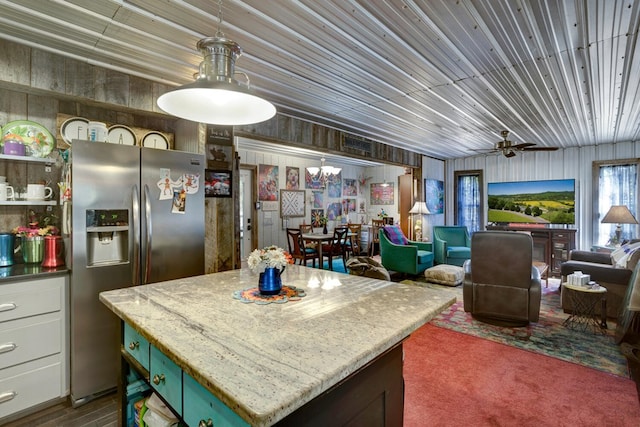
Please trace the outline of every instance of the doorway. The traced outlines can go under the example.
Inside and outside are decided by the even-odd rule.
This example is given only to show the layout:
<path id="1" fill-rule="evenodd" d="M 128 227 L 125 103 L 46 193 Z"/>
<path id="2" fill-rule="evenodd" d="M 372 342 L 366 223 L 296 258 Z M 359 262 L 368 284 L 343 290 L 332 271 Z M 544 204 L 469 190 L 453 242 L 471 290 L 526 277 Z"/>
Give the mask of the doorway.
<path id="1" fill-rule="evenodd" d="M 239 202 L 240 238 L 240 252 L 241 260 L 245 260 L 253 249 L 257 249 L 257 227 L 255 211 L 256 194 L 255 185 L 257 170 L 256 166 L 250 165 L 240 165 L 240 171 L 239 192 L 240 198 Z"/>

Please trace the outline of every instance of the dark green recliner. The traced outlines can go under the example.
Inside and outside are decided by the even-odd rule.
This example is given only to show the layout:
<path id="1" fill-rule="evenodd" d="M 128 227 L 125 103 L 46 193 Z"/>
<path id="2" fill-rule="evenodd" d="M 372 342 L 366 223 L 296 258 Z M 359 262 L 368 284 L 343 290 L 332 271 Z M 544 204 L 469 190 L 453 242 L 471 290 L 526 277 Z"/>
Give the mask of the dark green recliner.
<path id="1" fill-rule="evenodd" d="M 466 226 L 433 226 L 433 237 L 435 264 L 446 264 L 462 266 L 466 260 L 471 258 L 471 240 L 468 232 Z"/>
<path id="2" fill-rule="evenodd" d="M 385 229 L 389 227 L 385 227 L 379 230 L 381 263 L 388 270 L 414 275 L 418 275 L 424 272 L 428 268 L 433 266 L 434 256 L 431 242 L 421 242 L 406 240 L 406 244 L 396 244 L 391 242 L 385 233 Z"/>

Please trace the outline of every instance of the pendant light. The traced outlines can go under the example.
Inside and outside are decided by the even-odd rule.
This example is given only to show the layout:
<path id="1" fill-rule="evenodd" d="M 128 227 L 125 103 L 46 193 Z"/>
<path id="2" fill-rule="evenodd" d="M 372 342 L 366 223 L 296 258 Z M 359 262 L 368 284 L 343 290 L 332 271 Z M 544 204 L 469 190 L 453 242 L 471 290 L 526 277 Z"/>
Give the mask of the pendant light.
<path id="1" fill-rule="evenodd" d="M 321 188 L 325 188 L 333 175 L 337 175 L 341 172 L 341 168 L 330 166 L 325 165 L 325 159 L 323 156 L 321 159 L 321 167 L 307 167 L 306 169 L 309 174 L 313 179 L 317 180 L 320 184 Z"/>
<path id="2" fill-rule="evenodd" d="M 219 125 L 243 125 L 261 122 L 272 118 L 276 112 L 276 108 L 270 102 L 259 97 L 252 93 L 248 76 L 244 75 L 247 80 L 246 86 L 234 79 L 236 59 L 242 55 L 242 49 L 238 44 L 224 36 L 220 29 L 222 22 L 222 1 L 218 2 L 218 29 L 215 36 L 202 39 L 197 43 L 196 47 L 202 54 L 204 58 L 199 67 L 199 71 L 194 82 L 181 86 L 160 96 L 157 101 L 158 106 L 164 111 L 172 115 L 185 119 L 198 122 Z"/>

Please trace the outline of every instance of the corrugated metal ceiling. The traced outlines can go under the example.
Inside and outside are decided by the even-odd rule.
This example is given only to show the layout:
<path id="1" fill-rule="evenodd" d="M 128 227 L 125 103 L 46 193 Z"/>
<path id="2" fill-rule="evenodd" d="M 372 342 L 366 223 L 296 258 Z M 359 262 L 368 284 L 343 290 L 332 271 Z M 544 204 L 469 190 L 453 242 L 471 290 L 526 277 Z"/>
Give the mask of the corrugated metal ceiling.
<path id="1" fill-rule="evenodd" d="M 640 0 L 536 0 L 425 0 L 338 0 L 328 1 L 306 0 L 224 0 L 222 31 L 245 50 L 235 69 L 247 73 L 256 92 L 272 101 L 281 113 L 312 120 L 359 135 L 438 158 L 456 158 L 475 154 L 474 150 L 491 148 L 500 138 L 500 131 L 507 128 L 514 143 L 533 142 L 541 146 L 571 147 L 640 139 L 640 48 L 637 41 L 640 24 Z M 0 0 L 0 37 L 37 47 L 156 81 L 178 85 L 191 81 L 201 59 L 194 46 L 199 39 L 214 35 L 218 26 L 218 2 L 207 0 L 51 0 Z"/>

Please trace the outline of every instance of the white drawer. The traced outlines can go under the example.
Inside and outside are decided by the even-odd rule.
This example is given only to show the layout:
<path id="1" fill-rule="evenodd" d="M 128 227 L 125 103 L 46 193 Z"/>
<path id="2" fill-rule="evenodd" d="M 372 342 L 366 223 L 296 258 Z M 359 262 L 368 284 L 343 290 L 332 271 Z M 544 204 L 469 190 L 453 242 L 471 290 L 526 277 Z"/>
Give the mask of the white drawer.
<path id="1" fill-rule="evenodd" d="M 61 335 L 63 328 L 62 321 L 58 312 L 9 322 L 0 323 L 0 369 L 61 352 Z M 2 370 L 0 370 L 0 378 L 3 378 Z"/>
<path id="2" fill-rule="evenodd" d="M 2 418 L 17 412 L 56 398 L 61 397 L 61 387 L 62 365 L 59 361 L 28 371 L 4 378 L 0 380 L 0 424 L 3 424 Z"/>
<path id="3" fill-rule="evenodd" d="M 0 285 L 0 322 L 51 312 L 60 311 L 64 303 L 63 299 L 65 278 L 62 276 L 51 278 L 20 282 L 15 282 L 4 285 Z"/>

